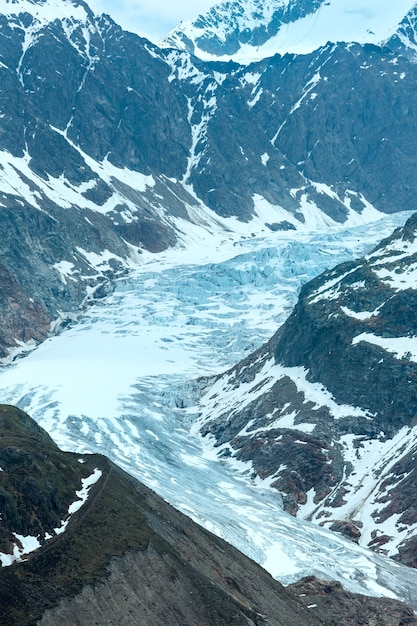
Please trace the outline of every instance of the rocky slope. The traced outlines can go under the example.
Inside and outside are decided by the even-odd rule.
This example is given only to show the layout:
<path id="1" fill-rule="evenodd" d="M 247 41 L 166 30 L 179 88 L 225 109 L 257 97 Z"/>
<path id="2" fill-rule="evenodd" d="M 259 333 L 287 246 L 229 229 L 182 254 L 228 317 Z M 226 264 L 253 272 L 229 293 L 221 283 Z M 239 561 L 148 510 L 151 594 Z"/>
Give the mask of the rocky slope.
<path id="1" fill-rule="evenodd" d="M 201 624 L 214 625 L 247 624 L 289 626 L 329 624 L 327 604 L 338 607 L 347 625 L 370 623 L 358 618 L 358 607 L 371 607 L 373 617 L 389 611 L 389 620 L 380 622 L 392 626 L 417 624 L 412 611 L 400 603 L 345 594 L 339 586 L 310 579 L 307 585 L 287 590 L 258 566 L 229 545 L 205 531 L 100 455 L 78 455 L 61 452 L 47 434 L 23 412 L 10 406 L 0 405 L 0 485 L 1 519 L 0 556 L 3 566 L 0 570 L 0 624 L 10 626 L 41 624 L 83 625 L 95 623 L 122 624 Z M 313 589 L 325 589 L 327 605 L 304 606 Z"/>
<path id="2" fill-rule="evenodd" d="M 141 250 L 155 251 L 215 232 L 239 231 L 245 235 L 286 228 L 305 228 L 372 219 L 381 211 L 388 212 L 414 208 L 417 191 L 414 174 L 416 64 L 410 54 L 416 16 L 410 12 L 401 32 L 387 47 L 331 44 L 311 54 L 279 56 L 245 67 L 232 63 L 206 63 L 183 51 L 157 48 L 145 40 L 121 30 L 108 16 L 95 17 L 84 2 L 40 0 L 18 4 L 4 0 L 0 1 L 0 69 L 2 84 L 0 103 L 0 223 L 3 234 L 0 262 L 3 322 L 0 337 L 0 357 L 6 356 L 9 347 L 44 339 L 57 321 L 64 319 L 110 289 L 112 281 L 138 262 Z"/>
<path id="3" fill-rule="evenodd" d="M 288 587 L 300 600 L 306 606 L 319 615 L 325 615 L 327 624 L 334 626 L 353 626 L 357 624 L 381 626 L 389 626 L 393 623 L 398 623 L 404 626 L 412 625 L 416 618 L 411 612 L 407 616 L 404 612 L 404 607 L 400 603 L 387 599 L 366 598 L 344 591 L 340 583 L 320 581 L 312 577 L 308 577 Z M 348 614 L 342 609 L 348 608 Z"/>
<path id="4" fill-rule="evenodd" d="M 305 285 L 293 313 L 266 346 L 218 379 L 207 391 L 201 402 L 199 426 L 203 435 L 208 435 L 222 457 L 231 457 L 250 464 L 254 478 L 281 491 L 286 510 L 344 534 L 354 541 L 395 558 L 408 565 L 416 567 L 417 529 L 415 478 L 417 441 L 417 398 L 416 394 L 417 358 L 415 302 L 416 298 L 417 218 L 415 214 L 406 224 L 365 258 L 336 267 Z"/>
<path id="5" fill-rule="evenodd" d="M 8 626 L 22 624 L 81 624 L 102 623 L 104 614 L 106 623 L 199 624 L 318 624 L 323 622 L 308 613 L 291 595 L 260 568 L 226 544 L 201 529 L 102 456 L 81 456 L 61 452 L 47 435 L 27 415 L 12 407 L 1 405 L 0 410 L 1 447 L 0 456 L 2 559 L 4 565 L 0 571 L 0 623 Z M 81 484 L 92 476 L 96 476 L 83 496 Z M 43 545 L 35 550 L 28 545 L 30 535 Z M 83 498 L 78 512 L 71 512 L 79 498 Z"/>

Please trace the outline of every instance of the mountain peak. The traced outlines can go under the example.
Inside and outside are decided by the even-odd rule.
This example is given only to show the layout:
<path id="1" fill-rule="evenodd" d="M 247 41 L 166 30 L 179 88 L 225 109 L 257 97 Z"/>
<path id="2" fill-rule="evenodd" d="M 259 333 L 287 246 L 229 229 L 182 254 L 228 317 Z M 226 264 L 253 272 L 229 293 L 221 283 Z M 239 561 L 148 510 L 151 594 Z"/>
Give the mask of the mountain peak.
<path id="1" fill-rule="evenodd" d="M 22 14 L 27 13 L 33 16 L 43 25 L 58 19 L 72 18 L 80 21 L 84 21 L 94 15 L 86 3 L 81 0 L 0 0 L 0 14 L 9 17 Z"/>
<path id="2" fill-rule="evenodd" d="M 382 3 L 377 0 L 368 0 L 365 7 L 362 0 L 239 0 L 235 2 L 227 2 L 214 6 L 206 13 L 192 20 L 183 22 L 163 40 L 162 45 L 186 49 L 204 59 L 221 58 L 225 60 L 232 59 L 244 64 L 279 53 L 307 54 L 323 46 L 328 42 L 350 42 L 379 44 L 388 40 L 397 30 L 404 17 L 415 7 L 415 0 L 400 0 L 395 3 Z"/>

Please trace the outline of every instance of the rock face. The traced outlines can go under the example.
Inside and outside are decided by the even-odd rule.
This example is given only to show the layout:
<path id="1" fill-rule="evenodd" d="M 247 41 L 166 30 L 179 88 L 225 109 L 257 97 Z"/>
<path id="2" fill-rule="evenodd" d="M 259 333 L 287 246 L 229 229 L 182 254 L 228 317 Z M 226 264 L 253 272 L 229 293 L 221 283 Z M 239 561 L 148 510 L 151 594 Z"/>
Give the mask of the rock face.
<path id="1" fill-rule="evenodd" d="M 96 455 L 79 455 L 61 452 L 47 434 L 23 412 L 10 406 L 0 405 L 0 480 L 2 499 L 1 536 L 10 540 L 0 544 L 0 557 L 3 565 L 9 556 L 13 561 L 0 568 L 0 624 L 7 626 L 43 625 L 86 626 L 92 624 L 206 625 L 311 626 L 336 623 L 329 619 L 328 602 L 316 605 L 314 612 L 301 594 L 325 593 L 331 600 L 333 614 L 339 609 L 342 624 L 364 624 L 356 608 L 365 607 L 375 617 L 390 609 L 390 620 L 378 622 L 391 626 L 417 624 L 411 610 L 397 602 L 346 594 L 339 585 L 310 579 L 288 589 L 272 579 L 264 570 L 226 543 L 202 529 L 102 456 Z M 39 541 L 38 547 L 25 548 L 30 537 Z M 9 514 L 3 502 L 13 502 L 15 512 Z"/>
<path id="2" fill-rule="evenodd" d="M 62 453 L 55 444 L 41 428 L 23 412 L 10 406 L 0 405 L 0 429 L 2 436 L 0 455 L 0 509 L 1 513 L 0 530 L 0 553 L 10 554 L 17 543 L 15 535 L 37 537 L 42 541 L 58 527 L 64 518 L 85 473 L 75 457 Z"/>
<path id="3" fill-rule="evenodd" d="M 415 15 L 411 12 L 396 35 L 384 46 L 330 44 L 311 54 L 276 56 L 245 67 L 232 63 L 206 63 L 183 51 L 158 47 L 132 34 L 124 32 L 107 16 L 96 17 L 84 2 L 39 0 L 24 6 L 4 1 L 1 5 L 0 75 L 2 86 L 0 97 L 0 226 L 3 234 L 0 252 L 2 327 L 0 335 L 0 357 L 6 356 L 8 347 L 45 339 L 54 321 L 65 319 L 110 289 L 113 280 L 137 262 L 140 250 L 158 252 L 183 240 L 190 222 L 203 234 L 232 227 L 231 216 L 248 223 L 248 233 L 253 233 L 252 217 L 263 214 L 260 228 L 266 231 L 345 222 L 350 215 L 365 222 L 375 210 L 389 212 L 415 208 L 415 95 L 416 69 L 412 46 Z M 307 12 L 321 3 L 303 4 Z"/>
<path id="4" fill-rule="evenodd" d="M 406 612 L 403 605 L 394 600 L 386 599 L 377 599 L 357 595 L 344 591 L 340 583 L 332 582 L 326 582 L 318 580 L 313 577 L 308 577 L 288 587 L 300 600 L 306 606 L 317 615 L 326 615 L 327 624 L 337 626 L 352 626 L 359 624 L 366 626 L 392 626 L 397 623 L 406 626 L 410 626 L 416 623 L 417 619 L 412 611 Z M 345 608 L 341 613 L 341 605 Z"/>
<path id="5" fill-rule="evenodd" d="M 0 45 L 2 92 L 0 99 L 1 118 L 0 189 L 2 242 L 1 247 L 1 270 L 3 278 L 0 291 L 3 319 L 0 341 L 0 356 L 5 356 L 7 347 L 45 338 L 53 321 L 67 318 L 90 301 L 108 293 L 113 279 L 121 275 L 138 260 L 137 249 L 159 252 L 178 240 L 173 226 L 162 222 L 157 210 L 163 198 L 172 218 L 196 201 L 182 188 L 175 193 L 176 183 L 153 179 L 149 172 L 155 169 L 173 177 L 173 164 L 184 169 L 189 131 L 184 106 L 167 80 L 170 69 L 164 61 L 154 58 L 141 39 L 124 33 L 108 18 L 96 18 L 85 3 L 67 1 L 60 4 L 40 1 L 31 3 L 30 14 L 10 2 L 1 7 L 0 24 L 3 35 Z M 153 115 L 153 102 L 159 100 L 152 83 L 166 86 L 161 106 L 170 110 L 177 122 L 169 127 Z M 131 168 L 137 173 L 127 180 L 124 168 Z M 163 152 L 157 147 L 162 143 L 167 147 Z M 142 83 L 148 82 L 145 97 Z M 154 211 L 148 207 L 153 196 Z"/>
<path id="6" fill-rule="evenodd" d="M 417 441 L 417 346 L 415 265 L 417 257 L 417 215 L 413 215 L 407 223 L 366 257 L 328 271 L 304 286 L 295 309 L 283 326 L 267 345 L 216 381 L 201 400 L 201 432 L 212 436 L 221 456 L 232 456 L 251 465 L 254 474 L 282 493 L 285 508 L 295 515 L 300 515 L 343 534 L 354 541 L 395 558 L 408 565 L 416 566 L 416 493 L 415 488 Z"/>

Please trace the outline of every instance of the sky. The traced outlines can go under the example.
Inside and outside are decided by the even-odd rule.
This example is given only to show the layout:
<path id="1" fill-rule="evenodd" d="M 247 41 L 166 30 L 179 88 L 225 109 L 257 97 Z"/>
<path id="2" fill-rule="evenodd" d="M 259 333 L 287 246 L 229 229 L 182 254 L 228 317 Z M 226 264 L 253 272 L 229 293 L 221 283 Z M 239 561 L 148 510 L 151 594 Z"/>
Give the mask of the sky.
<path id="1" fill-rule="evenodd" d="M 121 26 L 126 30 L 132 31 L 157 43 L 182 20 L 191 18 L 205 11 L 215 4 L 219 4 L 219 0 L 182 0 L 137 0 L 87 0 L 87 3 L 96 14 L 107 13 Z"/>

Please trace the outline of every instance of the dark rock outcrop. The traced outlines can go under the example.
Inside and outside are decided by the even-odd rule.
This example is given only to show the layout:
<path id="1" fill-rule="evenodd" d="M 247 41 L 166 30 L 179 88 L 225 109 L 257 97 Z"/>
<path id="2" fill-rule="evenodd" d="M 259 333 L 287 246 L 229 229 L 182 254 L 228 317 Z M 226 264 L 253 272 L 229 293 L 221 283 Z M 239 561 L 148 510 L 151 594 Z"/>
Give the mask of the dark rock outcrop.
<path id="1" fill-rule="evenodd" d="M 392 626 L 396 625 L 407 626 L 414 626 L 417 622 L 417 617 L 412 611 L 405 608 L 403 604 L 391 599 L 378 599 L 362 596 L 345 591 L 339 583 L 321 581 L 313 577 L 307 577 L 288 587 L 299 599 L 305 605 L 317 616 L 325 616 L 326 622 L 329 626 L 355 626 L 359 624 L 363 626 Z"/>
<path id="2" fill-rule="evenodd" d="M 1 438 L 0 461 L 0 509 L 1 513 L 0 528 L 0 552 L 8 553 L 15 542 L 14 535 L 38 537 L 43 543 L 47 534 L 53 533 L 65 516 L 77 490 L 81 488 L 81 479 L 87 472 L 73 456 L 62 453 L 48 435 L 22 411 L 13 407 L 0 405 L 0 426 Z"/>

